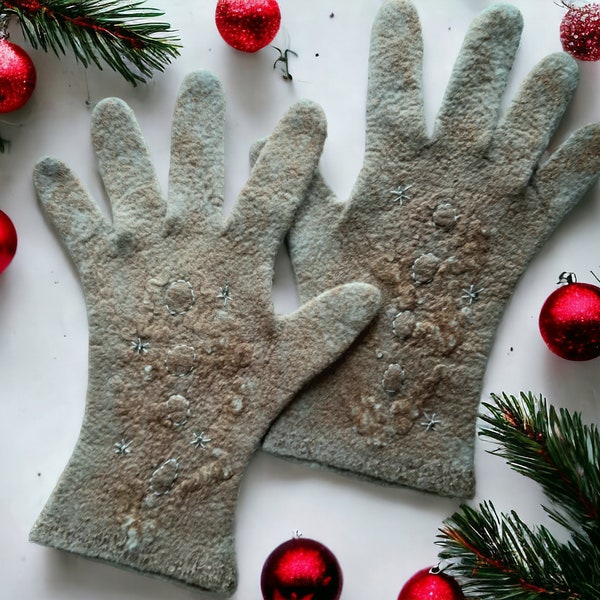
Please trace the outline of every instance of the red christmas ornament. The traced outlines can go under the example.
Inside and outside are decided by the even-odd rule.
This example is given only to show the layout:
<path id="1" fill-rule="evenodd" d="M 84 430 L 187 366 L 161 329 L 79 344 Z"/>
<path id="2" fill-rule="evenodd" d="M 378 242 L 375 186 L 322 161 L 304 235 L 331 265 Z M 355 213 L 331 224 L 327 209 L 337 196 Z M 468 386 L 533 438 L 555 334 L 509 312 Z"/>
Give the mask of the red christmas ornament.
<path id="1" fill-rule="evenodd" d="M 435 567 L 431 568 L 424 568 L 413 575 L 405 584 L 399 594 L 398 600 L 464 600 L 465 597 L 455 579 L 439 571 Z"/>
<path id="2" fill-rule="evenodd" d="M 264 600 L 338 600 L 341 594 L 343 579 L 339 563 L 331 551 L 321 543 L 311 539 L 296 537 L 279 546 L 269 555 L 264 564 L 261 575 L 261 589 Z"/>
<path id="3" fill-rule="evenodd" d="M 592 3 L 578 7 L 563 1 L 564 6 L 568 9 L 563 18 L 560 25 L 560 38 L 563 49 L 577 59 L 585 61 L 595 61 L 600 60 L 600 4 Z"/>
<path id="4" fill-rule="evenodd" d="M 541 309 L 539 319 L 539 328 L 543 339 L 551 351 L 562 358 L 575 361 L 583 361 L 592 359 L 600 356 L 600 288 L 594 285 L 585 283 L 577 283 L 572 273 L 563 273 L 558 280 L 567 284 L 555 290 L 547 299 Z"/>
<path id="5" fill-rule="evenodd" d="M 218 0 L 216 7 L 215 18 L 217 29 L 226 43 L 238 50 L 251 53 L 255 52 L 266 46 L 273 40 L 279 29 L 281 18 L 279 6 L 276 0 Z"/>
<path id="6" fill-rule="evenodd" d="M 37 77 L 35 67 L 27 52 L 17 45 L 12 43 L 5 38 L 0 38 L 0 113 L 7 113 L 21 108 L 30 98 L 34 90 Z"/>
<path id="7" fill-rule="evenodd" d="M 2 273 L 8 266 L 12 260 L 17 250 L 17 235 L 16 230 L 10 218 L 4 212 L 0 210 L 0 273 Z"/>

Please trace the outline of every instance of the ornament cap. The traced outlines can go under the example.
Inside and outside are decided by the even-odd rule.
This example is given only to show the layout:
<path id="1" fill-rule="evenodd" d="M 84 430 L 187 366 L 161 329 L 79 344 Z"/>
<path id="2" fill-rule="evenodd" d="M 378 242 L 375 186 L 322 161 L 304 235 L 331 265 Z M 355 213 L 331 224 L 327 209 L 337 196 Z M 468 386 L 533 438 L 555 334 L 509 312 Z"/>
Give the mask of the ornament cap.
<path id="1" fill-rule="evenodd" d="M 10 20 L 10 16 L 4 13 L 0 13 L 0 40 L 7 39 L 10 37 L 8 27 Z"/>
<path id="2" fill-rule="evenodd" d="M 577 281 L 577 277 L 575 273 L 571 272 L 564 271 L 559 275 L 558 279 L 557 284 L 569 284 L 576 283 Z"/>

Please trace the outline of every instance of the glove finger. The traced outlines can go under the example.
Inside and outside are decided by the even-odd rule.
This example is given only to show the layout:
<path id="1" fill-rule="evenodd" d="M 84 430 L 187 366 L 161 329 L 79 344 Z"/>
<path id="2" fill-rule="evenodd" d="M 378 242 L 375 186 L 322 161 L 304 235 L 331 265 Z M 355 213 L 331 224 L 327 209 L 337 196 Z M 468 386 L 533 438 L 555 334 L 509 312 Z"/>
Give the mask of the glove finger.
<path id="1" fill-rule="evenodd" d="M 73 260 L 78 266 L 88 260 L 90 255 L 96 248 L 99 236 L 105 238 L 110 230 L 110 226 L 96 205 L 88 196 L 78 179 L 66 165 L 60 161 L 50 158 L 46 158 L 39 162 L 34 169 L 33 180 L 41 207 L 55 228 L 60 238 L 67 248 Z"/>
<path id="2" fill-rule="evenodd" d="M 301 299 L 302 303 L 317 295 L 321 290 L 315 291 L 312 284 L 316 278 L 312 277 L 315 263 L 315 258 L 330 255 L 331 232 L 335 230 L 337 221 L 341 218 L 345 204 L 338 201 L 335 195 L 325 181 L 321 173 L 317 171 L 314 176 L 305 195 L 305 199 L 298 209 L 287 239 L 298 284 L 303 293 Z M 252 145 L 250 152 L 250 158 L 251 166 L 255 164 L 261 151 L 265 147 L 266 140 L 259 140 Z"/>
<path id="3" fill-rule="evenodd" d="M 102 180 L 110 201 L 116 229 L 128 229 L 134 226 L 139 229 L 139 223 L 156 224 L 158 219 L 164 215 L 165 208 L 150 155 L 133 112 L 125 102 L 116 98 L 109 98 L 100 102 L 94 111 L 92 119 L 92 139 Z"/>
<path id="4" fill-rule="evenodd" d="M 304 219 L 310 219 L 311 223 L 309 227 L 314 228 L 318 228 L 323 232 L 332 230 L 333 224 L 326 215 L 332 211 L 332 205 L 335 206 L 333 213 L 341 213 L 346 204 L 339 201 L 334 193 L 325 181 L 321 173 L 316 171 L 305 195 L 305 199 L 298 209 L 290 235 L 294 231 L 298 232 L 304 228 L 302 223 Z M 266 143 L 266 139 L 256 141 L 251 147 L 250 152 L 250 164 L 253 167 Z"/>
<path id="5" fill-rule="evenodd" d="M 434 139 L 444 139 L 444 143 L 450 146 L 473 145 L 486 151 L 490 140 L 490 136 L 496 124 L 503 94 L 518 45 L 522 28 L 522 17 L 517 9 L 508 5 L 496 5 L 485 10 L 472 22 L 454 67 L 435 126 Z"/>
<path id="6" fill-rule="evenodd" d="M 171 162 L 169 176 L 169 215 L 179 215 L 221 218 L 224 188 L 224 150 L 225 100 L 221 82 L 213 75 L 205 71 L 190 74 L 186 77 L 181 87 L 175 107 L 172 130 L 171 145 Z"/>
<path id="7" fill-rule="evenodd" d="M 406 0 L 393 0 L 383 5 L 375 20 L 371 37 L 367 102 L 366 150 L 367 154 L 374 152 L 378 155 L 393 148 L 395 155 L 410 155 L 411 150 L 421 148 L 428 138 L 424 112 L 422 82 L 422 66 L 423 44 L 420 24 L 417 12 L 412 4 Z"/>
<path id="8" fill-rule="evenodd" d="M 308 218 L 312 221 L 310 228 L 319 227 L 323 231 L 330 231 L 334 224 L 324 216 L 332 210 L 331 204 L 335 206 L 334 213 L 341 213 L 346 204 L 338 200 L 335 194 L 328 185 L 319 171 L 316 171 L 305 195 L 305 200 L 300 206 L 296 214 L 294 224 L 291 232 L 303 229 L 302 222 L 304 218 Z M 251 147 L 250 152 L 250 164 L 253 167 L 266 143 L 266 139 L 256 141 Z"/>
<path id="9" fill-rule="evenodd" d="M 314 289 L 317 283 L 323 283 L 322 278 L 313 276 L 316 267 L 320 268 L 322 264 L 329 264 L 332 250 L 332 232 L 337 230 L 339 222 L 343 216 L 346 203 L 338 201 L 320 173 L 316 172 L 306 194 L 305 201 L 300 205 L 287 238 L 290 254 L 301 295 L 302 302 L 314 297 L 323 290 Z"/>
<path id="10" fill-rule="evenodd" d="M 557 223 L 581 199 L 597 179 L 600 172 L 600 122 L 583 127 L 570 136 L 538 171 L 532 181 L 532 187 L 540 198 L 549 203 L 554 217 Z"/>
<path id="11" fill-rule="evenodd" d="M 508 164 L 514 180 L 525 184 L 529 179 L 533 169 L 546 149 L 576 89 L 578 78 L 578 69 L 574 60 L 565 53 L 558 53 L 546 57 L 537 65 L 523 84 L 495 133 L 490 152 L 490 159 L 497 164 Z"/>
<path id="12" fill-rule="evenodd" d="M 381 303 L 381 294 L 377 288 L 365 283 L 350 283 L 330 289 L 303 305 L 296 311 L 290 314 L 277 317 L 278 334 L 276 343 L 271 355 L 272 375 L 275 379 L 275 388 L 283 389 L 292 394 L 299 390 L 304 384 L 330 364 L 346 350 L 377 313 Z"/>
<path id="13" fill-rule="evenodd" d="M 242 252 L 251 252 L 263 262 L 270 264 L 292 222 L 298 206 L 303 199 L 317 166 L 325 139 L 326 131 L 325 117 L 321 109 L 314 103 L 303 101 L 292 107 L 279 123 L 260 154 L 227 222 L 225 234 L 229 241 L 239 246 Z"/>

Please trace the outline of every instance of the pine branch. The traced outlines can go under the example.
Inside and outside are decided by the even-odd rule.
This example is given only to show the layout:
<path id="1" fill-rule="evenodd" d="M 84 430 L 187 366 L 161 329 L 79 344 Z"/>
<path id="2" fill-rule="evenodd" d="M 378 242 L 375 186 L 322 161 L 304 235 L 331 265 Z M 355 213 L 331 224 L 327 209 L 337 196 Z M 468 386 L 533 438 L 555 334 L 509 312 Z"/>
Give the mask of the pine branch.
<path id="1" fill-rule="evenodd" d="M 70 46 L 77 60 L 87 67 L 92 63 L 101 69 L 104 62 L 133 85 L 146 81 L 145 77 L 151 77 L 153 70 L 161 70 L 179 54 L 179 40 L 172 34 L 169 23 L 148 20 L 165 14 L 157 9 L 143 7 L 144 0 L 137 0 L 126 3 L 122 0 L 0 0 L 0 12 L 18 16 L 24 36 L 33 47 L 53 52 L 58 55 L 64 55 Z"/>
<path id="2" fill-rule="evenodd" d="M 491 502 L 480 504 L 478 511 L 465 505 L 446 521 L 438 536 L 437 544 L 443 547 L 438 557 L 450 563 L 443 571 L 458 579 L 466 598 L 488 598 L 498 600 L 587 600 L 600 597 L 600 576 L 597 569 L 600 564 L 600 549 L 588 541 L 584 548 L 572 543 L 564 544 L 558 543 L 550 532 L 543 527 L 532 530 L 514 513 L 498 515 Z"/>
<path id="3" fill-rule="evenodd" d="M 596 426 L 583 425 L 580 414 L 571 414 L 563 409 L 559 413 L 541 397 L 537 398 L 530 394 L 521 394 L 520 402 L 514 397 L 505 394 L 501 397 L 492 395 L 495 404 L 483 403 L 490 413 L 481 415 L 481 419 L 490 426 L 481 428 L 480 436 L 499 442 L 501 447 L 491 453 L 504 458 L 512 469 L 540 484 L 553 506 L 544 508 L 553 519 L 575 534 L 583 531 L 600 546 L 600 434 Z"/>
<path id="4" fill-rule="evenodd" d="M 531 529 L 514 513 L 498 515 L 491 502 L 483 503 L 476 509 L 464 506 L 444 523 L 439 535 L 440 559 L 450 561 L 445 571 L 459 580 L 467 598 L 487 598 L 497 600 L 585 600 L 600 597 L 600 528 L 599 517 L 600 495 L 600 436 L 596 427 L 583 425 L 580 414 L 571 414 L 564 409 L 558 412 L 541 397 L 537 398 L 530 394 L 521 394 L 520 401 L 511 396 L 491 396 L 496 404 L 483 404 L 489 412 L 480 416 L 487 425 L 481 428 L 480 435 L 499 442 L 500 447 L 491 453 L 506 459 L 510 467 L 540 484 L 553 504 L 551 508 L 543 507 L 553 519 L 568 530 L 572 538 L 566 543 L 559 543 L 545 526 Z"/>

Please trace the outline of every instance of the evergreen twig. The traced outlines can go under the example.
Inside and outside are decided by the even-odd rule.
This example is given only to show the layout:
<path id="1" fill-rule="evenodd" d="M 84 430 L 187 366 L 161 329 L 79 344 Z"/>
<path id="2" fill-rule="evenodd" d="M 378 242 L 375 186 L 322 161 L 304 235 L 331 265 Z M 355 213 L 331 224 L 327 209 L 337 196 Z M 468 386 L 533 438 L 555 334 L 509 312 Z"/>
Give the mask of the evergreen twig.
<path id="1" fill-rule="evenodd" d="M 579 533 L 582 529 L 600 545 L 600 433 L 596 427 L 583 424 L 579 413 L 570 414 L 565 408 L 558 411 L 548 404 L 544 398 L 522 393 L 520 400 L 505 394 L 501 397 L 492 395 L 495 404 L 483 403 L 489 413 L 482 414 L 481 419 L 489 426 L 481 428 L 480 436 L 498 442 L 500 447 L 490 452 L 505 459 L 511 468 L 537 482 L 554 506 L 544 508 L 552 518 L 573 533 Z"/>
<path id="2" fill-rule="evenodd" d="M 600 560 L 600 550 L 587 540 L 585 544 L 559 543 L 548 529 L 542 526 L 533 529 L 523 522 L 515 512 L 499 515 L 491 502 L 484 502 L 476 509 L 463 505 L 459 511 L 446 521 L 440 532 L 438 543 L 444 547 L 438 556 L 445 561 L 450 561 L 445 571 L 459 580 L 466 598 L 483 598 L 497 600 L 589 600 L 600 597 L 600 583 L 597 570 Z"/>
<path id="3" fill-rule="evenodd" d="M 135 0 L 128 2 L 121 0 L 0 0 L 0 12 L 18 17 L 24 36 L 34 48 L 53 52 L 58 55 L 64 55 L 70 46 L 77 60 L 87 67 L 92 63 L 101 69 L 103 62 L 123 76 L 126 80 L 134 85 L 151 77 L 153 70 L 161 70 L 179 54 L 179 39 L 173 35 L 168 23 L 150 20 L 165 14 L 157 9 L 143 7 L 144 0 Z"/>
<path id="4" fill-rule="evenodd" d="M 539 483 L 553 505 L 543 509 L 572 535 L 566 543 L 558 542 L 551 532 L 543 526 L 531 528 L 514 512 L 499 515 L 491 502 L 485 502 L 474 508 L 464 505 L 441 527 L 437 543 L 443 548 L 438 555 L 447 563 L 446 572 L 458 579 L 467 598 L 483 598 L 497 600 L 585 600 L 600 597 L 600 518 L 600 435 L 596 427 L 582 424 L 580 415 L 549 407 L 542 397 L 537 398 L 530 394 L 521 394 L 520 400 L 511 396 L 492 396 L 495 404 L 484 404 L 489 412 L 480 416 L 484 423 L 479 435 L 497 441 L 501 446 L 490 453 L 504 457 L 511 468 Z"/>

